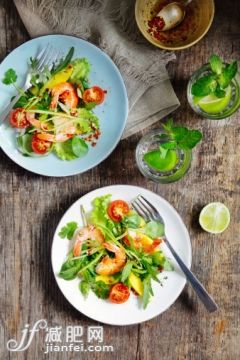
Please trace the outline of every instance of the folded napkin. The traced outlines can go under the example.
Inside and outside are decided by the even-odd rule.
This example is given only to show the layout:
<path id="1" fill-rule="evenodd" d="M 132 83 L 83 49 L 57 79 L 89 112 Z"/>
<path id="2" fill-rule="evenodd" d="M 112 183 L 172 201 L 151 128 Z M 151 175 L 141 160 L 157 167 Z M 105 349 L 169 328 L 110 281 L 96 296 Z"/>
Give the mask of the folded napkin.
<path id="1" fill-rule="evenodd" d="M 179 102 L 172 88 L 166 68 L 166 64 L 175 58 L 175 54 L 155 48 L 146 41 L 140 33 L 136 25 L 134 12 L 135 0 L 14 0 L 15 4 L 24 23 L 31 37 L 52 33 L 60 33 L 77 36 L 94 43 L 109 55 L 118 67 L 124 79 L 129 99 L 129 115 L 123 138 L 127 137 L 145 128 L 171 112 L 179 106 Z"/>

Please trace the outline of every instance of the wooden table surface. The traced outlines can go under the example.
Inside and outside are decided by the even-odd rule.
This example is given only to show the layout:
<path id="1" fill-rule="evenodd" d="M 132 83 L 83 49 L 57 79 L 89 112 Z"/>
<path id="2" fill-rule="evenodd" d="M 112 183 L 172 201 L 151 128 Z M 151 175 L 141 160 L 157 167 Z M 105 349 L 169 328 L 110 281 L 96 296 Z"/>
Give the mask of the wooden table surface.
<path id="1" fill-rule="evenodd" d="M 192 241 L 193 257 L 192 269 L 214 297 L 221 308 L 217 313 L 209 315 L 197 299 L 191 288 L 187 284 L 178 300 L 168 311 L 156 318 L 140 325 L 125 327 L 104 326 L 104 344 L 113 344 L 115 353 L 89 352 L 84 354 L 84 359 L 111 359 L 114 355 L 116 359 L 207 360 L 236 360 L 240 358 L 240 241 L 239 237 L 240 227 L 240 169 L 239 165 L 240 139 L 239 112 L 229 119 L 216 122 L 199 118 L 188 106 L 186 96 L 186 84 L 192 72 L 204 63 L 212 52 L 218 53 L 227 60 L 239 59 L 240 37 L 239 27 L 240 13 L 239 0 L 226 1 L 216 0 L 216 15 L 210 31 L 202 41 L 190 49 L 177 53 L 177 60 L 169 66 L 174 88 L 181 102 L 181 106 L 174 115 L 177 122 L 201 129 L 205 139 L 195 150 L 191 170 L 185 178 L 175 184 L 167 185 L 158 185 L 143 178 L 136 166 L 134 155 L 136 145 L 142 134 L 140 133 L 120 143 L 111 156 L 100 165 L 84 174 L 67 178 L 48 178 L 32 174 L 19 167 L 0 150 L 0 197 L 1 259 L 0 263 L 1 283 L 1 332 L 0 336 L 1 352 L 0 359 L 83 359 L 83 354 L 75 353 L 53 353 L 49 355 L 43 355 L 44 339 L 43 331 L 37 335 L 26 352 L 10 352 L 6 350 L 6 342 L 12 338 L 20 340 L 22 327 L 27 323 L 33 325 L 38 319 L 46 319 L 50 327 L 59 326 L 65 329 L 67 325 L 82 325 L 86 331 L 88 325 L 99 325 L 75 310 L 65 299 L 57 287 L 51 270 L 50 253 L 53 234 L 58 221 L 71 204 L 82 195 L 94 189 L 111 184 L 129 184 L 143 186 L 164 197 L 175 207 L 188 227 Z M 0 61 L 15 47 L 30 39 L 14 7 L 9 0 L 1 0 L 0 11 Z M 210 201 L 222 201 L 229 207 L 231 214 L 231 223 L 227 231 L 218 236 L 210 235 L 200 229 L 198 222 L 199 210 Z"/>

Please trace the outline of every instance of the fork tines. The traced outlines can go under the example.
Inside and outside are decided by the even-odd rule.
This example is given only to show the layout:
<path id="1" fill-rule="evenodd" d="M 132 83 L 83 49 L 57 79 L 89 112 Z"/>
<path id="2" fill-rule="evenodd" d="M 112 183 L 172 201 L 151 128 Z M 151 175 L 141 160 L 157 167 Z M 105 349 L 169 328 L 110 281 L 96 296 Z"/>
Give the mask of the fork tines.
<path id="1" fill-rule="evenodd" d="M 144 200 L 146 200 L 140 195 L 139 195 L 132 201 L 132 205 L 135 210 L 138 214 L 144 218 L 149 221 L 150 220 L 154 220 L 154 216 L 151 210 L 148 205 Z"/>

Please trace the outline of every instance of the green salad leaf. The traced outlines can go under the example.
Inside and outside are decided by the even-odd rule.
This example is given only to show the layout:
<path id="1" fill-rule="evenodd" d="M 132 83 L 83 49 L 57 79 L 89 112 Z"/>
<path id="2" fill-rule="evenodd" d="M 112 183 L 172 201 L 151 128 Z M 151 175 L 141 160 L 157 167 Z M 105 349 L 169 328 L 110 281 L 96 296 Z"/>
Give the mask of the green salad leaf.
<path id="1" fill-rule="evenodd" d="M 14 69 L 11 68 L 7 70 L 4 75 L 4 78 L 2 79 L 2 83 L 6 85 L 14 84 L 17 80 L 17 75 Z"/>
<path id="2" fill-rule="evenodd" d="M 78 224 L 75 222 L 71 222 L 67 223 L 64 227 L 62 227 L 58 235 L 62 238 L 68 238 L 66 239 L 70 240 L 72 239 L 75 232 L 78 227 Z"/>
<path id="3" fill-rule="evenodd" d="M 89 282 L 88 282 L 84 280 L 82 280 L 79 285 L 79 288 L 84 297 L 88 297 L 87 296 L 90 290 L 90 286 Z"/>
<path id="4" fill-rule="evenodd" d="M 57 156 L 62 160 L 72 160 L 77 159 L 77 156 L 73 153 L 72 146 L 72 139 L 70 139 L 64 142 L 55 143 L 54 148 L 54 150 Z"/>
<path id="5" fill-rule="evenodd" d="M 104 196 L 98 197 L 95 198 L 92 203 L 93 207 L 93 209 L 91 213 L 90 221 L 94 224 L 96 225 L 100 225 L 107 226 L 107 225 L 109 218 L 107 214 L 107 208 L 109 204 L 111 199 L 111 195 L 109 194 Z"/>
<path id="6" fill-rule="evenodd" d="M 89 61 L 85 58 L 80 58 L 82 59 L 78 59 L 74 60 L 71 64 L 73 65 L 73 72 L 70 78 L 70 82 L 76 84 L 77 84 L 83 80 L 87 79 L 89 75 L 91 67 Z"/>
<path id="7" fill-rule="evenodd" d="M 112 232 L 114 236 L 116 236 L 120 235 L 122 230 L 121 225 L 120 223 L 115 222 L 110 219 L 107 213 L 107 209 L 111 199 L 111 195 L 106 195 L 104 196 L 95 198 L 92 203 L 93 207 L 93 209 L 91 213 L 90 220 L 91 223 L 97 226 L 104 227 L 111 231 Z"/>
<path id="8" fill-rule="evenodd" d="M 140 227 L 142 220 L 142 218 L 137 214 L 130 214 L 132 215 L 127 215 L 123 218 L 122 222 L 123 226 L 127 228 L 138 229 Z"/>
<path id="9" fill-rule="evenodd" d="M 73 137 L 73 138 L 68 140 L 64 142 L 55 143 L 54 148 L 55 151 L 58 157 L 63 160 L 73 160 L 82 157 L 86 155 L 88 151 L 88 145 L 86 144 L 84 140 L 77 137 Z"/>
<path id="10" fill-rule="evenodd" d="M 165 258 L 165 263 L 164 261 L 163 267 L 165 271 L 173 271 L 174 269 L 173 265 L 172 264 L 168 258 Z"/>
<path id="11" fill-rule="evenodd" d="M 164 234 L 165 228 L 164 230 L 164 225 L 158 221 L 151 221 L 147 223 L 143 231 L 148 236 L 153 239 L 163 236 Z"/>
<path id="12" fill-rule="evenodd" d="M 147 306 L 150 300 L 151 296 L 153 296 L 153 292 L 151 284 L 151 277 L 149 274 L 143 281 L 143 299 L 142 297 L 143 305 L 144 310 Z"/>
<path id="13" fill-rule="evenodd" d="M 95 124 L 93 125 L 97 128 L 99 128 L 99 119 L 93 112 L 88 110 L 84 108 L 80 108 L 79 107 L 78 112 L 79 123 L 77 119 L 76 118 L 76 123 L 80 125 L 79 126 L 83 128 L 84 132 L 92 132 L 91 124 Z M 84 122 L 85 120 L 85 124 Z M 87 120 L 89 121 L 86 121 Z"/>
<path id="14" fill-rule="evenodd" d="M 158 266 L 159 268 L 159 266 L 164 267 L 165 261 L 166 261 L 166 257 L 164 255 L 162 251 L 158 251 L 154 252 L 151 256 L 152 258 L 152 262 L 154 266 Z"/>
<path id="15" fill-rule="evenodd" d="M 124 267 L 122 271 L 121 279 L 121 283 L 122 282 L 124 283 L 128 278 L 131 272 L 133 265 L 133 263 L 131 262 L 127 262 Z"/>
<path id="16" fill-rule="evenodd" d="M 74 137 L 72 140 L 72 150 L 75 156 L 77 156 L 79 158 L 85 156 L 88 152 L 88 146 L 84 140 L 78 137 Z"/>
<path id="17" fill-rule="evenodd" d="M 72 280 L 77 277 L 79 271 L 82 265 L 82 261 L 81 259 L 73 260 L 73 254 L 71 251 L 67 259 L 63 264 L 60 271 L 59 276 L 64 279 L 67 280 Z"/>
<path id="18" fill-rule="evenodd" d="M 61 59 L 56 66 L 53 67 L 52 71 L 52 75 L 53 75 L 59 72 L 64 69 L 64 68 L 68 66 L 72 59 L 74 54 L 74 47 L 71 47 L 65 58 Z"/>
<path id="19" fill-rule="evenodd" d="M 32 139 L 33 135 L 29 133 L 24 133 L 26 134 L 20 135 L 17 138 L 17 146 L 19 151 L 25 156 L 36 157 L 41 157 L 46 156 L 50 153 L 48 151 L 47 153 L 42 155 L 38 154 L 35 153 L 32 149 L 31 142 L 32 144 Z"/>
<path id="20" fill-rule="evenodd" d="M 27 96 L 21 96 L 18 100 L 13 107 L 14 109 L 19 108 L 23 108 L 27 105 L 29 100 L 28 100 Z"/>
<path id="21" fill-rule="evenodd" d="M 98 298 L 105 299 L 107 299 L 109 296 L 110 291 L 111 287 L 110 285 L 105 283 L 102 281 L 98 281 L 91 284 L 91 288 Z"/>

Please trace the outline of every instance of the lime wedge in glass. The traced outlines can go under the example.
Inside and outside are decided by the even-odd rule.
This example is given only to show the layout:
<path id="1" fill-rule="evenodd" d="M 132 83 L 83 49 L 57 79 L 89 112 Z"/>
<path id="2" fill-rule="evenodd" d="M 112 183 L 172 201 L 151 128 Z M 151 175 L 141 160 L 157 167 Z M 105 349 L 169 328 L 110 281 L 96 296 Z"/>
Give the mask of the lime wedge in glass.
<path id="1" fill-rule="evenodd" d="M 163 172 L 171 171 L 176 165 L 178 161 L 178 157 L 176 151 L 172 150 L 168 151 L 165 158 L 161 158 L 159 150 L 152 150 L 154 151 L 147 152 L 144 156 L 143 158 L 145 162 L 149 167 L 154 169 L 155 170 Z"/>
<path id="2" fill-rule="evenodd" d="M 219 113 L 225 109 L 228 105 L 230 101 L 231 97 L 231 93 L 232 91 L 231 86 L 228 86 L 226 90 L 226 94 L 223 98 L 219 98 L 212 94 L 209 95 L 204 97 L 199 100 L 199 98 L 195 99 L 194 101 L 195 105 L 197 103 L 200 108 L 205 112 L 210 114 L 214 114 Z"/>
<path id="3" fill-rule="evenodd" d="M 218 234 L 223 232 L 228 226 L 230 222 L 230 214 L 229 209 L 222 203 L 218 202 L 214 202 L 205 206 L 200 213 L 199 222 L 202 228 L 206 231 L 213 234 Z"/>

